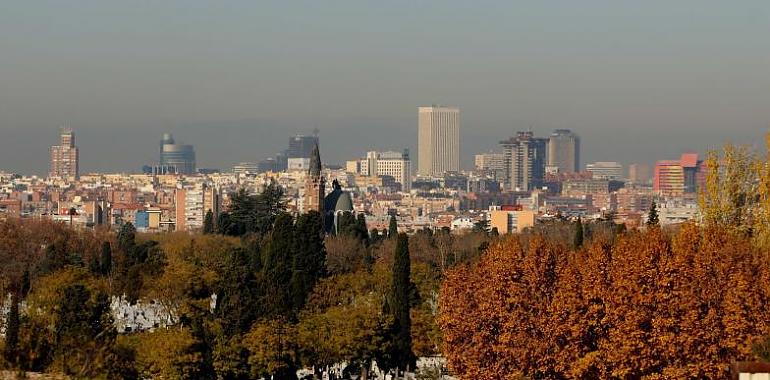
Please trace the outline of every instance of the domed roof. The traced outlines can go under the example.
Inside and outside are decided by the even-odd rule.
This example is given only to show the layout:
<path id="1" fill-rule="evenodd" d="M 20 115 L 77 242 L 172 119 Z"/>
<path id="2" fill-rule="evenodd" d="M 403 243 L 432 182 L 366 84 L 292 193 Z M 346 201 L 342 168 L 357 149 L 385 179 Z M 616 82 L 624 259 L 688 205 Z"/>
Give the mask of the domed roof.
<path id="1" fill-rule="evenodd" d="M 328 194 L 325 198 L 325 209 L 327 212 L 348 211 L 353 211 L 353 204 L 351 195 L 347 192 L 342 190 L 338 182 L 335 179 L 332 184 L 334 190 Z"/>
<path id="2" fill-rule="evenodd" d="M 352 199 L 349 193 L 343 190 L 337 199 L 336 204 L 333 211 L 353 211 L 353 204 Z"/>

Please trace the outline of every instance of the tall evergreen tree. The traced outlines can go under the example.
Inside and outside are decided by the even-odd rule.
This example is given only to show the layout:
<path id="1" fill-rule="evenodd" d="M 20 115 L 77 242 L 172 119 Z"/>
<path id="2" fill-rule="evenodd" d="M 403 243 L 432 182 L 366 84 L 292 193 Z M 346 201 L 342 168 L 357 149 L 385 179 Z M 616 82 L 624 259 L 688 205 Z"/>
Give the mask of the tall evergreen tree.
<path id="1" fill-rule="evenodd" d="M 396 217 L 395 215 L 391 215 L 388 230 L 388 237 L 391 238 L 396 237 L 398 234 L 397 222 Z"/>
<path id="2" fill-rule="evenodd" d="M 30 273 L 29 269 L 25 269 L 22 276 L 21 282 L 20 289 L 19 288 L 21 299 L 26 298 L 29 293 L 31 289 L 31 282 Z"/>
<path id="3" fill-rule="evenodd" d="M 584 238 L 584 230 L 581 218 L 579 216 L 575 226 L 574 238 L 573 243 L 574 248 L 576 249 L 580 248 L 583 244 Z"/>
<path id="4" fill-rule="evenodd" d="M 412 349 L 410 309 L 413 297 L 414 286 L 411 281 L 410 276 L 411 271 L 408 236 L 403 232 L 397 235 L 397 242 L 393 265 L 390 301 L 390 307 L 394 322 L 393 352 L 392 357 L 394 367 L 403 370 L 414 368 L 416 359 Z"/>
<path id="5" fill-rule="evenodd" d="M 204 234 L 212 234 L 215 232 L 214 219 L 213 213 L 211 209 L 209 209 L 206 213 L 204 218 L 204 222 L 202 232 Z"/>
<path id="6" fill-rule="evenodd" d="M 20 323 L 19 306 L 19 299 L 15 292 L 11 296 L 11 304 L 9 313 L 7 317 L 4 347 L 3 348 L 3 354 L 6 360 L 14 366 L 17 365 Z"/>
<path id="7" fill-rule="evenodd" d="M 221 212 L 217 218 L 216 229 L 217 233 L 224 235 L 230 236 L 234 236 L 238 235 L 234 228 L 231 220 L 230 213 L 226 212 Z"/>
<path id="8" fill-rule="evenodd" d="M 111 273 L 112 269 L 112 263 L 113 259 L 111 246 L 109 240 L 102 243 L 101 257 L 99 261 L 100 267 L 100 272 L 103 276 L 107 276 Z"/>
<path id="9" fill-rule="evenodd" d="M 655 201 L 652 201 L 648 215 L 648 219 L 646 223 L 648 227 L 658 226 L 659 224 L 659 218 L 657 210 L 657 206 Z"/>
<path id="10" fill-rule="evenodd" d="M 118 247 L 124 254 L 129 256 L 133 254 L 136 247 L 135 234 L 136 236 L 136 230 L 132 223 L 128 222 L 123 225 L 119 231 L 117 237 L 118 243 Z"/>
<path id="11" fill-rule="evenodd" d="M 226 337 L 245 333 L 258 317 L 259 307 L 256 278 L 250 269 L 249 260 L 246 251 L 240 248 L 234 248 L 228 255 L 220 287 L 217 292 L 217 302 L 215 312 L 216 317 L 220 319 Z"/>
<path id="12" fill-rule="evenodd" d="M 321 214 L 316 211 L 312 211 L 298 217 L 296 224 L 295 253 L 291 283 L 292 299 L 295 312 L 299 312 L 304 305 L 307 298 L 320 278 L 326 276 L 326 253 L 324 243 L 324 228 Z"/>
<path id="13" fill-rule="evenodd" d="M 265 247 L 261 252 L 262 260 L 262 271 L 261 276 L 263 289 L 265 293 L 263 305 L 265 309 L 265 316 L 270 317 L 291 315 L 292 305 L 287 285 L 290 281 L 293 271 L 295 254 L 294 250 L 295 228 L 292 216 L 287 213 L 278 215 Z"/>
<path id="14" fill-rule="evenodd" d="M 355 234 L 367 247 L 370 243 L 370 239 L 369 234 L 367 227 L 366 220 L 366 215 L 360 212 L 357 216 L 355 226 Z"/>

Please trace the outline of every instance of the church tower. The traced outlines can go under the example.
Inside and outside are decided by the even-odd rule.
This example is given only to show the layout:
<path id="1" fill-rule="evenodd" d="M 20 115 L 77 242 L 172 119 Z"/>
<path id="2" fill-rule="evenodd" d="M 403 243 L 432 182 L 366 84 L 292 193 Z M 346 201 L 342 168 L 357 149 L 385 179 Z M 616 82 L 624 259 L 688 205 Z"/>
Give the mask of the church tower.
<path id="1" fill-rule="evenodd" d="M 311 154 L 308 174 L 306 178 L 304 196 L 304 212 L 308 212 L 312 210 L 318 211 L 323 217 L 324 213 L 325 181 L 321 174 L 322 167 L 318 143 L 317 140 Z"/>

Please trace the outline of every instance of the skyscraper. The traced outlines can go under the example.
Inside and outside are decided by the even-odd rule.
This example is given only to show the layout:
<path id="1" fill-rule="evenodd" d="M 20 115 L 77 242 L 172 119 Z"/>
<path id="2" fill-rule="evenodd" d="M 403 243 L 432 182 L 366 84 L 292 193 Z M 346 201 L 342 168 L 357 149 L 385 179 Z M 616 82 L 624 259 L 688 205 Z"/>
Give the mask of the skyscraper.
<path id="1" fill-rule="evenodd" d="M 75 137 L 74 133 L 71 129 L 62 127 L 60 135 L 60 144 L 50 147 L 50 156 L 51 158 L 49 172 L 49 177 L 65 178 L 69 178 L 73 179 L 79 177 L 79 151 L 75 144 Z"/>
<path id="2" fill-rule="evenodd" d="M 541 186 L 545 175 L 546 151 L 548 138 L 536 138 L 530 130 L 525 132 L 518 132 L 516 137 L 512 137 L 508 140 L 500 142 L 504 150 L 506 171 L 505 184 L 506 189 L 517 191 L 525 191 L 534 189 Z"/>
<path id="3" fill-rule="evenodd" d="M 580 140 L 578 136 L 568 129 L 556 129 L 551 134 L 548 140 L 548 144 L 547 165 L 549 169 L 559 173 L 571 173 L 579 171 L 580 163 Z"/>
<path id="4" fill-rule="evenodd" d="M 286 152 L 287 158 L 311 158 L 312 153 L 313 149 L 318 143 L 318 135 L 298 135 L 290 137 L 289 142 L 288 148 Z"/>
<path id="5" fill-rule="evenodd" d="M 680 196 L 686 194 L 695 194 L 702 188 L 704 180 L 704 169 L 703 161 L 698 159 L 697 153 L 685 153 L 681 155 L 680 160 L 662 160 L 657 162 L 654 171 L 653 190 L 657 193 L 664 196 Z"/>
<path id="6" fill-rule="evenodd" d="M 173 168 L 173 171 L 179 174 L 194 174 L 196 171 L 196 161 L 194 149 L 192 145 L 186 145 L 176 144 L 171 133 L 165 133 L 160 142 L 160 166 L 164 168 Z"/>
<path id="7" fill-rule="evenodd" d="M 459 134 L 460 124 L 458 108 L 437 106 L 418 107 L 418 175 L 425 176 L 442 177 L 446 172 L 459 171 L 460 167 L 460 143 Z"/>

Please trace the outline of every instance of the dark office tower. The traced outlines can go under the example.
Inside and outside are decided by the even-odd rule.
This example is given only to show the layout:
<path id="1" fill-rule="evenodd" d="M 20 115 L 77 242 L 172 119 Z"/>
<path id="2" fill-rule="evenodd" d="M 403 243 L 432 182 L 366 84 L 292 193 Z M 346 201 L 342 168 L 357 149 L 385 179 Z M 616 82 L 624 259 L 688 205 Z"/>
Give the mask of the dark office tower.
<path id="1" fill-rule="evenodd" d="M 287 152 L 287 158 L 311 158 L 311 154 L 314 148 L 318 142 L 318 137 L 315 135 L 297 135 L 289 138 L 289 146 Z"/>
<path id="2" fill-rule="evenodd" d="M 173 171 L 179 174 L 194 174 L 196 171 L 196 162 L 194 149 L 192 145 L 188 145 L 176 144 L 171 134 L 165 133 L 160 143 L 160 167 L 167 168 L 173 168 Z"/>
<path id="3" fill-rule="evenodd" d="M 580 138 L 568 129 L 556 129 L 551 134 L 549 138 L 548 144 L 547 165 L 551 171 L 561 173 L 567 173 L 578 172 L 580 167 Z"/>
<path id="4" fill-rule="evenodd" d="M 505 184 L 507 190 L 520 191 L 526 191 L 541 187 L 545 175 L 546 151 L 548 139 L 534 137 L 532 132 L 529 131 L 525 132 L 518 132 L 516 137 L 512 137 L 508 140 L 499 142 L 504 149 L 506 172 Z"/>

